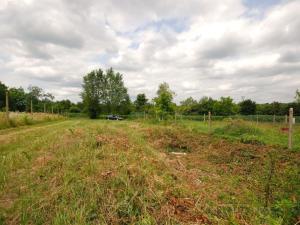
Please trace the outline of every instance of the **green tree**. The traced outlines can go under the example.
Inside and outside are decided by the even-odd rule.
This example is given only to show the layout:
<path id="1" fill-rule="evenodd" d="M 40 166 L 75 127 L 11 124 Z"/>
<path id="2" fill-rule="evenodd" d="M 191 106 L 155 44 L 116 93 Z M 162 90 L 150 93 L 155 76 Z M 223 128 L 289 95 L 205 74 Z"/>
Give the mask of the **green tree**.
<path id="1" fill-rule="evenodd" d="M 28 88 L 27 101 L 26 107 L 27 105 L 27 111 L 30 111 L 31 109 L 31 100 L 33 105 L 33 110 L 36 111 L 42 111 L 42 106 L 39 104 L 44 94 L 43 89 L 37 86 L 29 86 Z"/>
<path id="2" fill-rule="evenodd" d="M 256 112 L 256 103 L 253 101 L 249 99 L 245 100 L 243 100 L 243 101 L 239 103 L 240 109 L 240 113 L 243 115 L 254 115 Z"/>
<path id="3" fill-rule="evenodd" d="M 26 109 L 26 101 L 27 95 L 22 87 L 18 88 L 10 88 L 9 91 L 9 100 L 10 110 L 13 111 L 17 111 L 24 112 Z"/>
<path id="4" fill-rule="evenodd" d="M 84 78 L 82 97 L 85 107 L 90 117 L 91 118 L 95 118 L 99 115 L 101 111 L 108 113 L 115 113 L 130 112 L 130 104 L 131 104 L 127 90 L 124 85 L 123 76 L 119 73 L 115 73 L 112 68 L 106 71 L 106 75 L 101 69 L 95 70 L 87 74 Z"/>
<path id="5" fill-rule="evenodd" d="M 215 105 L 217 101 L 211 98 L 212 97 L 208 97 L 204 96 L 206 97 L 201 98 L 198 103 L 198 113 L 203 114 L 208 114 L 209 110 L 211 112 L 213 112 L 214 106 Z"/>
<path id="6" fill-rule="evenodd" d="M 148 99 L 147 99 L 145 94 L 143 92 L 142 94 L 138 94 L 136 99 L 134 103 L 136 111 L 141 112 L 141 111 L 145 111 L 146 107 L 148 104 Z"/>
<path id="7" fill-rule="evenodd" d="M 296 91 L 296 95 L 295 96 L 296 102 L 300 104 L 300 90 L 297 89 Z"/>
<path id="8" fill-rule="evenodd" d="M 6 96 L 7 86 L 2 83 L 1 82 L 0 80 L 0 111 L 4 108 L 6 103 L 5 104 L 6 99 L 5 101 Z"/>
<path id="9" fill-rule="evenodd" d="M 237 113 L 238 109 L 237 105 L 233 102 L 233 99 L 229 97 L 221 97 L 219 101 L 217 101 L 214 105 L 213 112 L 217 115 L 225 116 L 232 115 Z"/>
<path id="10" fill-rule="evenodd" d="M 82 95 L 83 102 L 90 118 L 95 119 L 99 115 L 100 111 L 100 99 L 104 98 L 106 95 L 104 88 L 105 83 L 106 85 L 105 78 L 105 77 L 102 70 L 100 68 L 99 70 L 95 70 L 87 74 L 83 79 L 83 91 L 81 95 Z"/>
<path id="11" fill-rule="evenodd" d="M 191 97 L 190 97 L 186 99 L 185 100 L 180 102 L 180 108 L 179 106 L 180 111 L 184 114 L 193 114 L 198 113 L 199 107 L 199 106 L 198 102 Z"/>
<path id="12" fill-rule="evenodd" d="M 168 84 L 165 82 L 161 84 L 160 84 L 157 92 L 157 96 L 158 97 L 154 98 L 155 106 L 157 112 L 163 119 L 167 114 L 171 113 L 174 113 L 174 110 L 176 105 L 172 102 L 175 94 L 170 88 Z"/>
<path id="13" fill-rule="evenodd" d="M 124 108 L 124 104 L 130 104 L 130 101 L 129 96 L 127 92 L 127 88 L 124 85 L 123 78 L 122 74 L 121 74 L 117 72 L 117 73 L 111 68 L 106 71 L 105 81 L 106 80 L 107 85 L 103 85 L 106 87 L 106 91 L 107 95 L 103 99 L 105 103 L 105 106 L 109 113 L 120 113 L 120 108 Z"/>

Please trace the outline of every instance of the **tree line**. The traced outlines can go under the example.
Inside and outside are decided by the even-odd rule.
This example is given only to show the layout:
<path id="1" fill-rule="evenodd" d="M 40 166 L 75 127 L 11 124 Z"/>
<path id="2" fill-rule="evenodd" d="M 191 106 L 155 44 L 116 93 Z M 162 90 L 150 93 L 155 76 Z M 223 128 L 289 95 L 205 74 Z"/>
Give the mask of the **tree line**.
<path id="1" fill-rule="evenodd" d="M 43 89 L 37 86 L 29 86 L 26 90 L 21 87 L 16 88 L 15 86 L 10 88 L 4 84 L 0 80 L 0 111 L 4 111 L 6 102 L 5 103 L 6 94 L 7 90 L 9 94 L 9 107 L 10 111 L 21 112 L 31 112 L 31 110 L 34 112 L 62 113 L 71 112 L 80 112 L 82 107 L 82 103 L 73 104 L 69 99 L 58 101 L 54 101 L 55 98 L 53 94 L 45 92 Z"/>
<path id="2" fill-rule="evenodd" d="M 300 91 L 296 91 L 295 101 L 288 103 L 273 102 L 269 103 L 259 104 L 250 99 L 244 99 L 236 104 L 231 97 L 222 97 L 219 99 L 214 99 L 210 97 L 203 97 L 199 100 L 190 97 L 180 102 L 180 104 L 174 104 L 174 98 L 175 94 L 166 82 L 159 85 L 156 95 L 153 99 L 148 99 L 145 93 L 138 94 L 133 102 L 131 100 L 129 96 L 128 91 L 124 84 L 123 75 L 111 68 L 105 71 L 101 69 L 94 70 L 90 72 L 83 77 L 82 91 L 81 95 L 82 101 L 75 104 L 68 100 L 55 101 L 54 96 L 50 93 L 46 93 L 42 88 L 35 86 L 30 86 L 25 91 L 22 87 L 18 88 L 13 87 L 11 88 L 0 82 L 0 110 L 4 111 L 5 103 L 5 92 L 9 92 L 10 111 L 31 112 L 31 105 L 34 112 L 43 112 L 66 113 L 84 113 L 88 114 L 90 118 L 96 118 L 101 114 L 115 114 L 126 115 L 136 112 L 144 112 L 156 115 L 163 118 L 163 117 L 177 113 L 185 115 L 199 115 L 208 114 L 209 110 L 213 115 L 226 116 L 238 114 L 247 115 L 286 115 L 290 107 L 294 108 L 295 115 L 300 115 Z"/>

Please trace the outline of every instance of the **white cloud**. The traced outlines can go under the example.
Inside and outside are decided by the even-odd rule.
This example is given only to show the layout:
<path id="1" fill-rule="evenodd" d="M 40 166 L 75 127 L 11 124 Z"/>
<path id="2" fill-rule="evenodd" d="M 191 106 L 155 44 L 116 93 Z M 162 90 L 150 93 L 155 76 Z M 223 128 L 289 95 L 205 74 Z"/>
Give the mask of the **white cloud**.
<path id="1" fill-rule="evenodd" d="M 217 97 L 231 95 L 236 100 L 240 100 L 242 95 L 261 102 L 266 101 L 292 101 L 295 89 L 300 86 L 300 30 L 300 1 L 284 1 L 279 4 L 265 8 L 263 14 L 255 8 L 247 8 L 241 0 L 193 0 L 189 1 L 173 0 L 158 1 L 120 0 L 89 0 L 85 1 L 79 0 L 1 0 L 0 5 L 0 80 L 12 86 L 38 85 L 53 93 L 59 98 L 70 98 L 75 101 L 79 99 L 82 76 L 91 70 L 100 67 L 104 68 L 112 67 L 124 74 L 124 80 L 132 97 L 143 91 L 150 97 L 154 96 L 159 83 L 166 81 L 177 94 L 176 100 L 179 101 L 190 96 L 197 98 L 207 95 Z"/>

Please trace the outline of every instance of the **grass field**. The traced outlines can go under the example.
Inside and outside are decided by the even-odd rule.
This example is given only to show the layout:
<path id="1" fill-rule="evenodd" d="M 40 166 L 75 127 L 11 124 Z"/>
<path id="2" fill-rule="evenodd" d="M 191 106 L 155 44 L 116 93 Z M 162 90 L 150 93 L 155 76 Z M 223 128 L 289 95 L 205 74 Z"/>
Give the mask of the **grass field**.
<path id="1" fill-rule="evenodd" d="M 60 120 L 64 119 L 64 117 L 56 114 L 40 113 L 32 113 L 34 114 L 26 113 L 20 113 L 10 112 L 9 117 L 9 122 L 7 122 L 6 115 L 5 113 L 1 112 L 0 113 L 0 130 L 3 129 L 14 127 L 18 127 L 27 125 L 31 125 L 39 123 L 53 121 Z"/>
<path id="2" fill-rule="evenodd" d="M 136 121 L 116 121 L 73 119 L 10 129 L 0 130 L 0 224 L 156 224 L 295 224 L 300 218 L 300 172 L 299 127 L 296 127 L 294 139 L 296 150 L 290 151 L 285 148 L 286 136 L 270 124 L 262 124 L 257 127 L 253 124 L 241 122 L 220 122 L 213 124 L 213 129 L 209 130 L 207 124 L 200 122 L 185 121 L 177 124 Z"/>

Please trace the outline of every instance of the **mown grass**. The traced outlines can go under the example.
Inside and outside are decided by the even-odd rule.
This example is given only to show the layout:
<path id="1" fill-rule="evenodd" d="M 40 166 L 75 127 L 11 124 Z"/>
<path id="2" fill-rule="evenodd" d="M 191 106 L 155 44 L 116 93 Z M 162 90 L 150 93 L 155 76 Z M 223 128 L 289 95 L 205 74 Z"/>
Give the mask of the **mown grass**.
<path id="1" fill-rule="evenodd" d="M 6 113 L 0 112 L 0 129 L 4 129 L 14 127 L 24 126 L 27 125 L 31 125 L 43 122 L 47 122 L 52 121 L 61 120 L 65 117 L 56 114 L 38 113 L 32 113 L 34 114 L 26 113 L 17 113 L 11 112 L 9 115 L 9 121 L 7 121 L 6 117 Z"/>
<path id="2" fill-rule="evenodd" d="M 82 119 L 55 122 L 45 125 L 27 127 L 0 133 L 0 224 L 295 224 L 300 211 L 299 200 L 300 180 L 299 153 L 274 147 L 231 142 L 206 134 L 205 125 L 193 123 L 177 124 L 153 124 L 131 121 L 111 121 Z M 179 156 L 172 154 L 173 151 L 186 153 L 186 155 Z"/>

